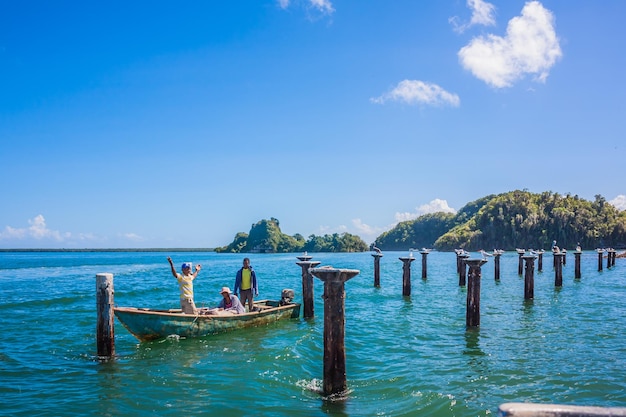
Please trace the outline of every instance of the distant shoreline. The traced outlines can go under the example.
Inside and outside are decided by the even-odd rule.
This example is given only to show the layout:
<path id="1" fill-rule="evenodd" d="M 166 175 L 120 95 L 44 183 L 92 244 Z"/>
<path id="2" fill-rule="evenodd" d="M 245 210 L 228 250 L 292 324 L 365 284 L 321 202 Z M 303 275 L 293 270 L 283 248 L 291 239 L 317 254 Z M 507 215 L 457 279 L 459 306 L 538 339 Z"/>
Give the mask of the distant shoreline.
<path id="1" fill-rule="evenodd" d="M 65 248 L 57 249 L 35 248 L 27 249 L 4 249 L 0 248 L 0 252 L 214 252 L 214 248 L 138 248 L 116 248 L 94 249 L 89 248 L 77 249 L 69 249 Z"/>

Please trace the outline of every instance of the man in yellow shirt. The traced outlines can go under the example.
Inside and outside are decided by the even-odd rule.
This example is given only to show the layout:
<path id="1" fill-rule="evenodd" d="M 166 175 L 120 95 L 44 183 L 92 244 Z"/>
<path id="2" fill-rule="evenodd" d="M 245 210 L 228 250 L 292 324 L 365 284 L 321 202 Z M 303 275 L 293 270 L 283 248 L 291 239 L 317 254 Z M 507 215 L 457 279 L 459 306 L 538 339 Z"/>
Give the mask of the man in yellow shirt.
<path id="1" fill-rule="evenodd" d="M 247 257 L 243 259 L 243 266 L 237 273 L 234 288 L 234 292 L 240 299 L 244 307 L 248 302 L 248 311 L 250 312 L 254 311 L 253 304 L 253 296 L 258 296 L 258 288 L 256 275 L 254 270 L 250 265 L 250 261 Z"/>
<path id="2" fill-rule="evenodd" d="M 182 264 L 182 274 L 178 273 L 175 269 L 172 259 L 169 256 L 167 259 L 170 265 L 173 276 L 176 278 L 179 284 L 180 294 L 180 303 L 182 312 L 186 314 L 197 314 L 197 309 L 194 302 L 193 282 L 202 267 L 199 263 L 196 267 L 196 271 L 192 273 L 192 264 L 186 262 Z"/>

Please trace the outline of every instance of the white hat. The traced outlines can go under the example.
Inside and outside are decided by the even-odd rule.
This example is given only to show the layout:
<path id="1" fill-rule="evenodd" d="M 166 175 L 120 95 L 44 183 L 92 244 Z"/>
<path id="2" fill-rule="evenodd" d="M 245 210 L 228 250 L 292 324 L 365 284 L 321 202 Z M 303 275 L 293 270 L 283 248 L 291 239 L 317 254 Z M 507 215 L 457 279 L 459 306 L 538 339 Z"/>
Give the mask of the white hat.
<path id="1" fill-rule="evenodd" d="M 229 288 L 230 287 L 222 287 L 222 290 L 221 288 L 220 294 L 222 294 L 226 292 L 227 293 L 232 294 Z"/>

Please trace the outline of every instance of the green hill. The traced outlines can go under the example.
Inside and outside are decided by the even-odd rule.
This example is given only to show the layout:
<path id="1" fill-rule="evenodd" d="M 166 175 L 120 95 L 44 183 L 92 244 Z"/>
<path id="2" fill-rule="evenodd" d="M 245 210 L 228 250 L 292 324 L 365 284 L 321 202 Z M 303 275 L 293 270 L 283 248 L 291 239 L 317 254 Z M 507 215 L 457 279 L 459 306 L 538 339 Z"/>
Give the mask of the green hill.
<path id="1" fill-rule="evenodd" d="M 626 211 L 619 211 L 598 194 L 593 202 L 588 201 L 575 196 L 546 192 L 539 194 L 516 190 L 511 192 L 488 196 L 467 204 L 456 215 L 444 212 L 423 215 L 414 220 L 402 222 L 376 239 L 375 245 L 383 250 L 401 250 L 425 247 L 446 251 L 461 248 L 472 251 L 482 249 L 490 250 L 494 248 L 508 250 L 519 248 L 550 248 L 552 241 L 556 240 L 561 248 L 573 248 L 579 243 L 584 248 L 610 247 L 617 248 L 626 248 Z"/>

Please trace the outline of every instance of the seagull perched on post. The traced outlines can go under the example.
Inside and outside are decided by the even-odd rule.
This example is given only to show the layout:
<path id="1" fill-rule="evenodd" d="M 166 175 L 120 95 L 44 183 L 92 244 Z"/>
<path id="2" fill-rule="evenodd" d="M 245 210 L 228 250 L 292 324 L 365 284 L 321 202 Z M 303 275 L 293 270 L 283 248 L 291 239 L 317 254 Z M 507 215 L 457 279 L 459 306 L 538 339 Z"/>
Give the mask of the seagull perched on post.
<path id="1" fill-rule="evenodd" d="M 375 246 L 375 243 L 374 245 L 373 243 L 372 248 L 377 254 L 381 254 L 382 252 L 379 248 Z"/>

